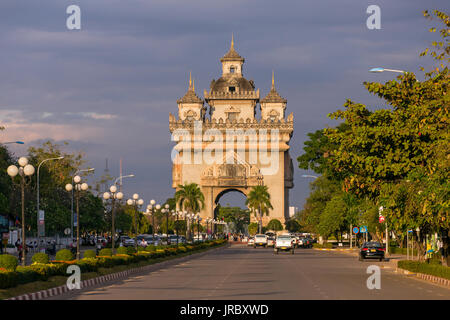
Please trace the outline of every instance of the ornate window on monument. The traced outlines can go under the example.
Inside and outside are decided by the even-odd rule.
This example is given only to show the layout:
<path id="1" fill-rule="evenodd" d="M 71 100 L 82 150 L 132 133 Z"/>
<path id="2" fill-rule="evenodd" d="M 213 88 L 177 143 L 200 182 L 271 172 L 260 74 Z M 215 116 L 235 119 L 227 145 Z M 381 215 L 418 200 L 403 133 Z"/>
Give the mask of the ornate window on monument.
<path id="1" fill-rule="evenodd" d="M 279 113 L 274 110 L 270 110 L 272 111 L 269 114 L 269 119 L 273 122 L 277 120 L 278 120 L 279 114 Z"/>
<path id="2" fill-rule="evenodd" d="M 230 68 L 230 73 L 235 73 L 235 68 L 236 67 L 232 66 Z"/>
<path id="3" fill-rule="evenodd" d="M 228 117 L 227 117 L 229 121 L 232 121 L 237 120 L 237 119 L 239 112 L 228 112 Z"/>
<path id="4" fill-rule="evenodd" d="M 235 92 L 236 90 L 237 89 L 233 86 L 230 86 L 229 88 L 229 92 Z"/>
<path id="5" fill-rule="evenodd" d="M 194 121 L 197 115 L 198 114 L 191 110 L 187 111 L 189 112 L 185 112 L 185 120 L 188 121 Z"/>

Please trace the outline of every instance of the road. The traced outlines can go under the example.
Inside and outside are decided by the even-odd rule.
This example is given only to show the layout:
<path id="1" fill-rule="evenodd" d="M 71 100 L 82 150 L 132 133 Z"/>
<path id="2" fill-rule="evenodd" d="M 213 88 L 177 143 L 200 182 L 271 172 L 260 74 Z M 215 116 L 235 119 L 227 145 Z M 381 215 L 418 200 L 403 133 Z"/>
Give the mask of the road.
<path id="1" fill-rule="evenodd" d="M 271 299 L 275 300 L 302 299 L 450 299 L 450 289 L 427 283 L 427 282 L 395 273 L 393 269 L 381 268 L 381 289 L 368 289 L 366 283 L 369 276 L 366 272 L 368 266 L 373 265 L 383 266 L 384 262 L 370 261 L 359 262 L 356 257 L 339 253 L 309 249 L 298 249 L 294 255 L 287 253 L 273 254 L 272 249 L 259 248 L 255 249 L 242 245 L 234 245 L 225 249 L 220 249 L 199 257 L 158 270 L 134 276 L 127 279 L 110 283 L 102 287 L 90 288 L 54 298 L 57 299 L 95 300 L 100 299 L 155 299 L 168 300 L 175 299 L 210 300 Z"/>

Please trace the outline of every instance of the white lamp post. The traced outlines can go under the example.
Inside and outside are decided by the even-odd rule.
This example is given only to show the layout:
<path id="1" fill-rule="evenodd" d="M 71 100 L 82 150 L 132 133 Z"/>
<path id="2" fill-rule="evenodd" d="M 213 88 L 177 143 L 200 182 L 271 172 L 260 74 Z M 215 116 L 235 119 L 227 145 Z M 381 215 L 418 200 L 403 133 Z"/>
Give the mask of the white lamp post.
<path id="1" fill-rule="evenodd" d="M 39 175 L 41 165 L 46 162 L 48 161 L 55 160 L 60 160 L 65 158 L 61 156 L 59 157 L 49 158 L 42 161 L 40 163 L 38 166 L 37 173 L 37 234 L 38 250 L 40 253 L 40 235 L 39 231 L 40 219 L 40 183 L 39 185 L 40 173 Z"/>
<path id="2" fill-rule="evenodd" d="M 82 191 L 87 191 L 89 187 L 87 183 L 82 183 L 82 180 L 80 176 L 77 175 L 73 177 L 73 179 L 74 185 L 70 184 L 66 184 L 65 189 L 73 194 L 74 188 L 76 192 L 75 197 L 76 195 L 76 212 L 77 222 L 76 229 L 77 227 L 76 248 L 76 259 L 79 260 L 80 258 L 80 222 L 79 205 L 79 201 L 81 194 Z"/>
<path id="3" fill-rule="evenodd" d="M 139 199 L 139 196 L 137 193 L 133 194 L 132 199 L 128 199 L 126 203 L 130 206 L 134 206 L 134 210 L 135 230 L 135 247 L 136 253 L 138 249 L 137 244 L 137 237 L 138 233 L 137 224 L 137 213 L 138 207 L 142 206 L 144 204 L 144 200 L 143 199 Z"/>
<path id="4" fill-rule="evenodd" d="M 73 238 L 74 217 L 74 209 L 73 211 L 74 205 L 74 191 L 72 187 L 71 192 L 71 198 L 72 196 L 71 203 L 71 237 Z M 72 186 L 74 183 L 74 177 L 78 175 L 78 173 L 83 172 L 91 172 L 95 170 L 94 168 L 90 168 L 86 169 L 78 169 L 72 177 Z M 77 221 L 77 226 L 78 224 L 78 219 Z"/>
<path id="5" fill-rule="evenodd" d="M 115 201 L 116 199 L 120 201 L 123 197 L 123 193 L 121 192 L 117 192 L 117 187 L 115 184 L 110 187 L 110 192 L 105 192 L 102 197 L 106 200 L 112 199 L 111 210 L 111 215 L 112 221 L 111 225 L 112 231 L 112 251 L 114 254 L 115 250 L 115 237 L 116 233 L 115 228 Z"/>
<path id="6" fill-rule="evenodd" d="M 14 184 L 14 178 L 19 174 L 20 178 L 21 196 L 22 206 L 21 204 L 22 216 L 21 226 L 22 230 L 22 265 L 25 266 L 26 262 L 26 249 L 25 226 L 25 197 L 24 192 L 25 186 L 31 184 L 31 177 L 27 182 L 25 177 L 30 177 L 35 173 L 35 169 L 32 165 L 28 164 L 28 159 L 25 157 L 21 157 L 18 161 L 19 167 L 14 165 L 10 165 L 7 169 L 7 173 L 12 179 Z"/>

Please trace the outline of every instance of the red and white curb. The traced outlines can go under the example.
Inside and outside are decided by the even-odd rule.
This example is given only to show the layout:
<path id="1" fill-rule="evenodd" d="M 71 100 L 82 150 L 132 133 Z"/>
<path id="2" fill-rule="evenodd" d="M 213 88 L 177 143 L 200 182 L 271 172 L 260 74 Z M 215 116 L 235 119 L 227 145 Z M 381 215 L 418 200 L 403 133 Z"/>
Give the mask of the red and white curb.
<path id="1" fill-rule="evenodd" d="M 415 273 L 404 269 L 398 268 L 397 267 L 396 272 L 402 273 L 406 275 L 413 276 L 415 276 L 421 279 L 435 283 L 441 285 L 450 287 L 450 280 L 443 278 L 431 275 L 419 273 Z"/>
<path id="2" fill-rule="evenodd" d="M 40 300 L 64 294 L 70 292 L 75 292 L 78 290 L 89 287 L 105 283 L 110 281 L 115 280 L 126 278 L 130 275 L 136 273 L 144 272 L 152 269 L 156 267 L 162 267 L 169 263 L 174 261 L 175 259 L 171 259 L 162 262 L 141 267 L 127 270 L 98 277 L 86 280 L 81 281 L 80 285 L 80 289 L 70 289 L 65 285 L 60 286 L 45 290 L 33 293 L 26 294 L 10 298 L 4 300 Z M 225 248 L 230 245 L 222 246 L 196 254 L 186 256 L 176 259 L 180 262 L 187 260 L 193 256 L 197 256 L 202 255 L 221 248 Z"/>

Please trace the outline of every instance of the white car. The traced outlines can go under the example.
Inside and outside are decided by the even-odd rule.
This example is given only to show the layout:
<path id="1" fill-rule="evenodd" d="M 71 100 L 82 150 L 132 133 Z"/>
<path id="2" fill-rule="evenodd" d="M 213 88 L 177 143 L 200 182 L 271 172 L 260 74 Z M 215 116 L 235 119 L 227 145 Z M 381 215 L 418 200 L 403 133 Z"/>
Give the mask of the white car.
<path id="1" fill-rule="evenodd" d="M 291 239 L 293 247 L 296 248 L 298 247 L 298 240 L 296 236 L 292 234 L 290 235 L 291 237 Z"/>
<path id="2" fill-rule="evenodd" d="M 281 251 L 290 251 L 292 255 L 293 253 L 294 255 L 294 246 L 292 240 L 292 236 L 288 234 L 284 234 L 277 237 L 276 242 L 274 247 L 274 251 L 277 255 L 281 249 Z"/>
<path id="3" fill-rule="evenodd" d="M 267 247 L 267 236 L 264 234 L 256 234 L 254 238 L 254 243 L 253 245 L 255 249 L 258 245 L 259 246 Z"/>
<path id="4" fill-rule="evenodd" d="M 254 242 L 254 237 L 249 237 L 247 244 L 249 246 L 253 246 Z"/>

